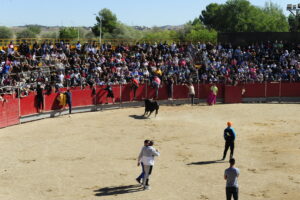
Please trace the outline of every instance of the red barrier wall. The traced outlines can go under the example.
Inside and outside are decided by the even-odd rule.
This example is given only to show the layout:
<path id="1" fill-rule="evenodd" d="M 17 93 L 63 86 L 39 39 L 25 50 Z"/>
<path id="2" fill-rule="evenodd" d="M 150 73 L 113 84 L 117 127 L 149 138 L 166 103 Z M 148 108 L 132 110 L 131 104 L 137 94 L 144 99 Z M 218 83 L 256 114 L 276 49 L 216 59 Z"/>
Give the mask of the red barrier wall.
<path id="1" fill-rule="evenodd" d="M 91 92 L 90 98 L 95 100 L 92 103 L 88 105 L 95 105 L 95 101 L 96 103 L 97 104 L 106 104 L 108 99 L 108 103 L 112 103 L 112 98 L 106 98 L 108 93 L 105 89 L 107 87 L 105 86 L 101 86 L 97 88 L 96 93 L 96 98 Z M 112 86 L 113 94 L 114 92 L 115 103 L 119 103 L 121 99 L 120 94 L 120 86 L 118 85 L 114 85 L 116 86 Z M 97 99 L 94 99 L 95 98 Z"/>
<path id="2" fill-rule="evenodd" d="M 34 93 L 30 93 L 28 96 L 20 98 L 20 104 L 21 116 L 24 116 L 33 114 L 37 113 L 36 102 L 36 94 Z"/>
<path id="3" fill-rule="evenodd" d="M 281 83 L 281 97 L 300 97 L 300 83 Z"/>
<path id="4" fill-rule="evenodd" d="M 243 96 L 245 98 L 250 98 L 261 97 L 265 97 L 265 85 L 263 82 L 262 84 L 258 83 L 255 83 L 251 84 L 246 84 L 241 86 L 245 89 L 245 92 Z"/>
<path id="5" fill-rule="evenodd" d="M 267 97 L 279 97 L 280 95 L 280 83 L 278 82 L 276 83 L 267 83 L 267 87 L 266 92 Z"/>
<path id="6" fill-rule="evenodd" d="M 222 84 L 216 84 L 219 90 L 217 98 L 225 98 L 225 103 L 240 103 L 242 98 L 241 93 L 242 89 L 246 89 L 244 95 L 243 93 L 243 98 L 275 97 L 300 97 L 300 83 L 251 83 L 237 86 L 226 86 Z M 36 93 L 30 93 L 28 97 L 20 98 L 20 111 L 19 108 L 19 100 L 12 95 L 6 95 L 5 97 L 9 102 L 0 102 L 0 128 L 19 123 L 19 117 L 28 115 L 37 114 L 36 103 Z M 96 104 L 102 104 L 106 103 L 107 91 L 103 89 L 107 86 L 98 86 L 94 95 L 90 87 L 83 89 L 79 87 L 71 89 L 72 95 L 72 107 L 95 105 Z M 133 92 L 131 89 L 130 84 L 127 85 L 117 86 L 112 86 L 116 103 L 132 101 L 133 100 Z M 59 103 L 57 99 L 59 93 L 54 93 L 44 96 L 45 107 L 44 110 L 47 111 L 56 110 L 60 108 L 58 104 Z M 146 85 L 140 85 L 136 93 L 136 100 L 141 100 L 145 98 L 153 98 L 155 95 L 155 89 Z M 194 84 L 196 94 L 196 98 L 206 99 L 210 90 L 211 84 Z M 188 98 L 188 88 L 183 85 L 174 85 L 173 90 L 173 99 L 181 99 Z M 163 85 L 159 90 L 158 100 L 163 100 L 168 98 L 167 86 Z M 66 91 L 63 87 L 60 91 Z M 108 103 L 112 103 L 110 97 Z"/>
<path id="7" fill-rule="evenodd" d="M 225 86 L 225 95 L 224 102 L 227 103 L 241 103 L 242 101 L 242 88 L 239 86 Z"/>
<path id="8" fill-rule="evenodd" d="M 4 99 L 6 99 L 6 102 L 4 102 L 0 101 L 0 128 L 5 127 L 19 123 L 19 100 L 13 97 L 15 96 L 11 95 L 6 95 L 5 94 Z"/>

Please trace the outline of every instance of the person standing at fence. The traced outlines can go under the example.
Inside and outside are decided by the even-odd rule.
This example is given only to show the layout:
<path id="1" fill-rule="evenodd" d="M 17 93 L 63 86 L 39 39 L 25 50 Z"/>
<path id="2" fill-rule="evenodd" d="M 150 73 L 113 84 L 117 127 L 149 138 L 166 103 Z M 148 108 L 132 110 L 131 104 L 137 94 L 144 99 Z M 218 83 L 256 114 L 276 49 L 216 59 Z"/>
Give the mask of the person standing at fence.
<path id="1" fill-rule="evenodd" d="M 36 98 L 36 102 L 37 104 L 36 103 L 38 113 L 42 112 L 44 108 L 44 103 L 43 88 L 40 84 L 38 84 L 36 90 L 37 93 Z"/>
<path id="2" fill-rule="evenodd" d="M 222 160 L 224 160 L 226 157 L 227 152 L 230 147 L 230 158 L 232 158 L 234 153 L 234 143 L 236 136 L 235 130 L 232 127 L 232 122 L 227 122 L 227 127 L 224 131 L 225 146 L 223 154 L 223 156 Z"/>
<path id="3" fill-rule="evenodd" d="M 133 90 L 134 95 L 133 99 L 136 99 L 136 92 L 139 86 L 139 83 L 137 79 L 136 78 L 132 78 L 131 81 L 131 90 Z"/>
<path id="4" fill-rule="evenodd" d="M 233 197 L 234 200 L 238 200 L 238 195 L 239 191 L 238 186 L 238 178 L 240 173 L 239 169 L 234 167 L 235 163 L 235 159 L 233 158 L 231 158 L 229 162 L 230 163 L 230 167 L 225 170 L 224 174 L 224 178 L 226 181 L 226 200 L 231 200 L 232 195 Z"/>
<path id="5" fill-rule="evenodd" d="M 145 140 L 144 142 L 144 146 L 142 148 L 138 158 L 138 162 L 137 166 L 140 166 L 141 164 L 142 168 L 142 172 L 136 179 L 136 181 L 140 184 L 141 182 L 144 178 L 145 171 L 144 170 L 144 165 L 141 159 L 142 159 L 142 153 L 145 147 L 146 149 L 149 144 L 149 140 Z"/>
<path id="6" fill-rule="evenodd" d="M 67 89 L 66 93 L 65 91 L 66 101 L 67 106 L 68 104 L 69 110 L 69 114 L 73 113 L 72 112 L 72 94 L 70 90 L 71 89 Z"/>
<path id="7" fill-rule="evenodd" d="M 111 86 L 112 85 L 107 84 L 107 86 L 104 90 L 108 91 L 107 92 L 106 100 L 106 104 L 108 104 L 108 98 L 111 98 L 114 105 L 115 101 L 113 90 Z"/>
<path id="8" fill-rule="evenodd" d="M 187 83 L 189 84 L 185 84 L 188 88 L 189 92 L 188 90 L 188 94 L 191 99 L 191 105 L 195 105 L 194 104 L 195 90 L 193 85 L 192 82 Z"/>
<path id="9" fill-rule="evenodd" d="M 150 189 L 149 182 L 149 176 L 152 174 L 154 162 L 154 158 L 155 156 L 159 156 L 161 154 L 153 147 L 154 143 L 153 141 L 149 141 L 149 145 L 147 147 L 143 148 L 139 156 L 139 162 L 143 162 L 144 168 L 144 173 L 145 171 L 144 178 L 142 183 L 143 185 L 145 190 L 146 190 Z"/>
<path id="10" fill-rule="evenodd" d="M 154 76 L 152 83 L 152 85 L 155 90 L 155 99 L 158 99 L 158 94 L 161 82 L 160 78 L 158 76 Z"/>
<path id="11" fill-rule="evenodd" d="M 218 92 L 218 86 L 217 88 L 216 84 L 213 84 L 210 88 L 210 92 L 208 97 L 207 100 L 208 105 L 212 105 L 216 104 L 216 100 Z"/>
<path id="12" fill-rule="evenodd" d="M 168 99 L 171 100 L 173 99 L 173 91 L 174 81 L 173 77 L 169 76 L 171 77 L 168 77 L 167 81 L 167 85 Z"/>

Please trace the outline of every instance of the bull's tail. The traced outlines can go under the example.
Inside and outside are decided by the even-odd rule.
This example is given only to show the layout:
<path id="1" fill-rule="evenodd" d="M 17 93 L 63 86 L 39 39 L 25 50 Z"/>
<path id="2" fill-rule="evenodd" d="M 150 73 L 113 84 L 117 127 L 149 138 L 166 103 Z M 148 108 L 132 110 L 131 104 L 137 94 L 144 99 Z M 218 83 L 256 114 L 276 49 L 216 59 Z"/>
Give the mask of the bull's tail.
<path id="1" fill-rule="evenodd" d="M 157 104 L 156 113 L 155 111 L 155 116 L 156 118 L 157 113 L 158 115 L 159 105 Z"/>

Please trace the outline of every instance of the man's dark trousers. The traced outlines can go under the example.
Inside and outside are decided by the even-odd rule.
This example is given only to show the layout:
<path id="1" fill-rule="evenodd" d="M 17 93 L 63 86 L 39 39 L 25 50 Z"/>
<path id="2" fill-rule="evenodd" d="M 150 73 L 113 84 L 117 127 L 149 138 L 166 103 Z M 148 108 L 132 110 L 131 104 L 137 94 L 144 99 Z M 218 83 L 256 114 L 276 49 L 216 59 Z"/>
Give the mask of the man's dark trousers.
<path id="1" fill-rule="evenodd" d="M 236 187 L 226 187 L 226 198 L 227 200 L 231 200 L 232 195 L 234 200 L 238 200 L 238 188 Z"/>
<path id="2" fill-rule="evenodd" d="M 225 146 L 225 147 L 223 155 L 223 159 L 225 159 L 227 152 L 230 146 L 230 158 L 234 157 L 233 156 L 234 150 L 234 141 L 226 141 Z"/>

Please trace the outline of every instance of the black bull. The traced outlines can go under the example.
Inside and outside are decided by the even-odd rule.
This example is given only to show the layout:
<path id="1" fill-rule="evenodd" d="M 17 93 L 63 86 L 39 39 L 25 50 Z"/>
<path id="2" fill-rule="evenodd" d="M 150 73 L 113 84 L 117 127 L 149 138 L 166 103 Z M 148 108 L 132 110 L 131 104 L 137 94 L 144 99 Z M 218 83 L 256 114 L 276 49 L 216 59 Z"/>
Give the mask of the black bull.
<path id="1" fill-rule="evenodd" d="M 159 103 L 158 105 L 157 101 L 152 101 L 148 99 L 146 99 L 144 100 L 145 104 L 145 110 L 144 117 L 147 113 L 149 118 L 150 114 L 151 115 L 154 110 L 156 110 L 155 114 L 155 118 L 158 113 L 159 107 Z"/>

